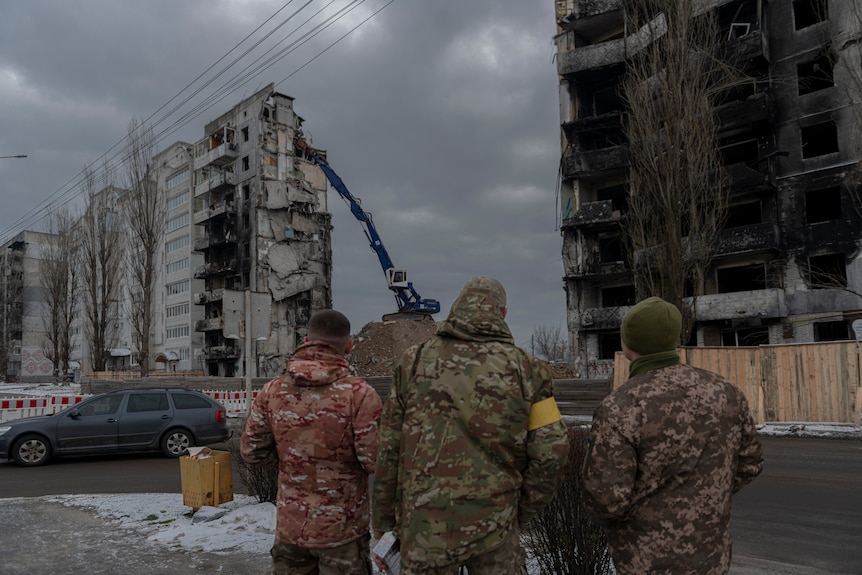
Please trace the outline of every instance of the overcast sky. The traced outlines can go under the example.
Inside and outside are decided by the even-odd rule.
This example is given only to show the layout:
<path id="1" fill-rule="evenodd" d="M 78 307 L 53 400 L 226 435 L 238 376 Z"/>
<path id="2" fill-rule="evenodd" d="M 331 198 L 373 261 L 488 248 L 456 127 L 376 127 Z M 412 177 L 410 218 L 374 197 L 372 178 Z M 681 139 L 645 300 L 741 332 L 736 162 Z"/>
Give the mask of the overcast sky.
<path id="1" fill-rule="evenodd" d="M 502 281 L 509 294 L 509 322 L 518 344 L 528 349 L 536 326 L 565 327 L 565 307 L 555 193 L 559 151 L 558 84 L 553 57 L 554 13 L 552 0 L 307 0 L 288 2 L 273 0 L 36 0 L 5 3 L 0 21 L 0 155 L 28 154 L 28 159 L 0 159 L 0 240 L 24 229 L 40 229 L 48 209 L 78 197 L 81 166 L 116 154 L 132 117 L 155 126 L 161 149 L 178 140 L 195 142 L 204 136 L 204 125 L 270 82 L 292 98 L 312 144 L 327 151 L 331 165 L 370 214 L 396 267 L 406 268 L 421 297 L 439 299 L 443 309 L 436 319 L 444 319 L 462 284 L 474 275 L 490 275 Z M 329 198 L 333 221 L 333 306 L 349 315 L 355 331 L 397 308 L 376 257 L 350 211 L 333 190 Z M 299 38 L 339 9 L 355 8 L 313 37 Z M 292 42 L 297 48 L 276 62 L 273 54 Z M 338 43 L 333 42 L 370 17 Z"/>

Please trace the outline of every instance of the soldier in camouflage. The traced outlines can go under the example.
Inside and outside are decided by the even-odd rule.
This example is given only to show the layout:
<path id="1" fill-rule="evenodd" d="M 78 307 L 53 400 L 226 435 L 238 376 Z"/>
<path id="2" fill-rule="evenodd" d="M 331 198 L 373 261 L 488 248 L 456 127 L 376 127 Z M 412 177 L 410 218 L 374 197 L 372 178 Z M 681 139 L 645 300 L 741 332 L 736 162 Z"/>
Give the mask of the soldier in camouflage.
<path id="1" fill-rule="evenodd" d="M 307 338 L 289 360 L 285 374 L 267 383 L 255 399 L 242 433 L 240 446 L 243 459 L 250 464 L 278 466 L 277 522 L 275 543 L 271 551 L 274 575 L 302 575 L 316 573 L 331 575 L 371 575 L 370 534 L 369 475 L 374 473 L 377 453 L 378 421 L 383 404 L 376 391 L 363 379 L 353 376 L 344 355 L 351 351 L 350 324 L 344 315 L 332 309 L 315 312 L 309 320 Z"/>
<path id="2" fill-rule="evenodd" d="M 716 575 L 729 573 L 731 554 L 730 519 L 732 495 L 762 472 L 763 455 L 747 400 L 736 386 L 714 373 L 681 364 L 676 350 L 681 330 L 681 314 L 675 306 L 655 296 L 638 303 L 625 315 L 621 329 L 623 353 L 632 361 L 629 380 L 604 399 L 594 414 L 588 454 L 583 466 L 587 508 L 608 526 L 608 547 L 618 574 Z"/>
<path id="3" fill-rule="evenodd" d="M 376 538 L 392 530 L 400 540 L 402 575 L 456 575 L 460 566 L 467 566 L 470 575 L 512 575 L 525 573 L 525 558 L 518 532 L 552 497 L 563 474 L 569 447 L 566 429 L 553 397 L 552 377 L 545 366 L 515 345 L 505 320 L 506 296 L 502 285 L 492 278 L 476 277 L 467 282 L 453 304 L 447 320 L 438 326 L 437 334 L 423 344 L 406 349 L 396 366 L 392 387 L 381 417 L 380 449 L 373 489 L 373 527 Z"/>

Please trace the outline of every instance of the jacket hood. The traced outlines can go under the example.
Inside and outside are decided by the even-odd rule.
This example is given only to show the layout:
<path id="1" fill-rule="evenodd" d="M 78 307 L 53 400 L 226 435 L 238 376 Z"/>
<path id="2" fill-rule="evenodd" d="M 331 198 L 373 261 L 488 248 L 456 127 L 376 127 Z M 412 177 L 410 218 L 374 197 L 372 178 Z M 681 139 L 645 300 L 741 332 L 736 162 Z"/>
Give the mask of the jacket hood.
<path id="1" fill-rule="evenodd" d="M 286 374 L 296 386 L 322 386 L 330 384 L 351 374 L 351 369 L 343 354 L 339 352 L 329 344 L 319 340 L 314 340 L 301 345 L 287 362 Z"/>
<path id="2" fill-rule="evenodd" d="M 514 344 L 514 340 L 503 316 L 503 310 L 487 290 L 468 290 L 462 292 L 454 302 L 447 318 L 438 328 L 437 333 L 462 340 L 482 342 L 497 341 Z"/>

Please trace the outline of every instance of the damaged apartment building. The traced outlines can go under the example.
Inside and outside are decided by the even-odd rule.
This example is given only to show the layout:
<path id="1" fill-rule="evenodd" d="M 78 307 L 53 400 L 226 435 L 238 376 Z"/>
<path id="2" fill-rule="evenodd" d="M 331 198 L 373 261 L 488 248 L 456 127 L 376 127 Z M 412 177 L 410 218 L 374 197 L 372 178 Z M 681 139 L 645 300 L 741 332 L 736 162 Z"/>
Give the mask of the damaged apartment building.
<path id="1" fill-rule="evenodd" d="M 726 220 L 713 248 L 710 269 L 705 270 L 705 294 L 695 298 L 695 324 L 689 346 L 740 346 L 854 339 L 853 321 L 862 316 L 862 271 L 859 255 L 862 232 L 859 168 L 862 155 L 859 124 L 862 90 L 859 82 L 862 11 L 858 2 L 839 0 L 706 0 L 704 5 L 716 12 L 721 32 L 719 49 L 731 57 L 749 79 L 715 101 L 720 154 L 731 185 Z M 575 359 L 584 376 L 609 376 L 615 352 L 620 349 L 619 332 L 622 317 L 637 298 L 620 229 L 628 208 L 627 169 L 631 157 L 625 133 L 626 101 L 620 87 L 626 73 L 628 38 L 625 0 L 556 0 L 557 66 L 560 83 L 562 159 L 560 200 L 568 332 Z"/>
<path id="2" fill-rule="evenodd" d="M 205 312 L 194 328 L 204 334 L 202 360 L 207 376 L 243 376 L 247 368 L 253 376 L 274 376 L 284 371 L 284 360 L 302 341 L 311 312 L 331 306 L 331 217 L 327 210 L 325 175 L 318 167 L 294 154 L 294 139 L 301 134 L 302 119 L 294 113 L 292 97 L 276 92 L 272 83 L 205 126 L 205 137 L 194 146 L 194 195 L 199 208 L 192 217 L 203 233 L 195 240 L 194 250 L 203 254 L 205 263 L 194 271 L 194 278 L 203 280 L 205 289 L 194 297 Z M 271 298 L 270 324 L 265 337 L 255 338 L 251 361 L 244 357 L 244 343 L 238 334 L 224 333 L 225 290 L 268 294 Z"/>

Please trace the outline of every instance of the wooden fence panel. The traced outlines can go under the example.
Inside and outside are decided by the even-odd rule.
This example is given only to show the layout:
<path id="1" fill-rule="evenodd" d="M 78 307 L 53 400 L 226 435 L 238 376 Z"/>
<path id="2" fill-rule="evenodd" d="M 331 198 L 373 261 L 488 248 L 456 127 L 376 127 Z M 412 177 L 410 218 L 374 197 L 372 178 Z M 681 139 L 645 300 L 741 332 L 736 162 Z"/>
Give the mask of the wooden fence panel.
<path id="1" fill-rule="evenodd" d="M 770 370 L 764 373 L 765 395 L 768 399 L 767 416 L 776 421 L 843 423 L 859 424 L 859 418 L 854 405 L 856 391 L 859 387 L 859 357 L 856 342 L 831 342 L 827 343 L 780 346 L 766 346 L 761 349 L 768 358 L 763 364 Z"/>

